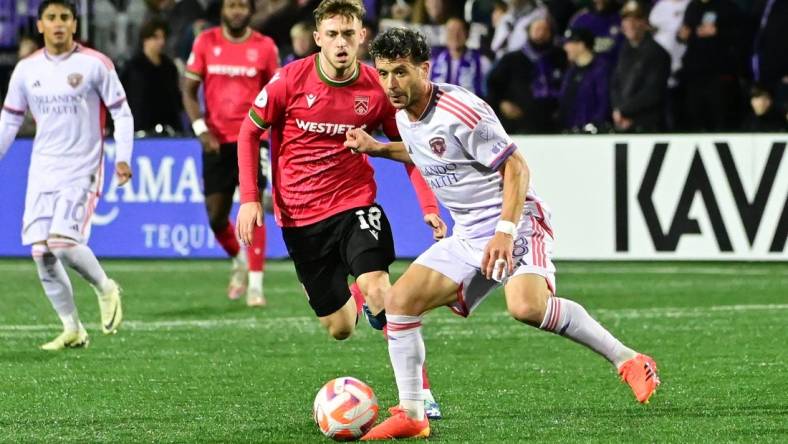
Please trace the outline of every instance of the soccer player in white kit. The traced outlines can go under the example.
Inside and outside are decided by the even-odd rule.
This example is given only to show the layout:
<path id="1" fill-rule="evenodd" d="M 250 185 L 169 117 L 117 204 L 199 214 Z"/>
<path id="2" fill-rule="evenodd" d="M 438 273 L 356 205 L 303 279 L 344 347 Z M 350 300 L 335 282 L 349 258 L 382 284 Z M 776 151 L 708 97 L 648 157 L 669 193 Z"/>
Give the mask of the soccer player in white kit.
<path id="1" fill-rule="evenodd" d="M 105 55 L 75 43 L 73 36 L 77 27 L 75 5 L 67 0 L 43 0 L 39 6 L 37 28 L 44 37 L 45 47 L 19 62 L 12 75 L 0 118 L 0 159 L 5 154 L 16 136 L 26 109 L 30 109 L 37 126 L 29 170 L 22 231 L 22 244 L 32 245 L 31 252 L 44 290 L 63 324 L 63 333 L 40 347 L 46 351 L 88 346 L 89 337 L 79 318 L 70 281 L 63 265 L 75 270 L 92 285 L 96 292 L 100 306 L 103 334 L 115 333 L 122 319 L 119 286 L 107 276 L 87 243 L 90 232 L 90 223 L 103 182 L 103 137 L 105 108 L 110 111 L 115 126 L 116 162 L 115 174 L 119 185 L 125 184 L 131 177 L 130 161 L 133 137 L 133 119 L 125 97 L 125 93 L 112 63 Z"/>
<path id="2" fill-rule="evenodd" d="M 503 285 L 508 311 L 516 320 L 569 338 L 590 348 L 609 360 L 632 388 L 639 402 L 647 402 L 659 383 L 655 360 L 625 346 L 598 323 L 576 302 L 555 296 L 555 268 L 551 260 L 553 238 L 549 211 L 529 186 L 530 174 L 525 161 L 491 109 L 479 98 L 461 87 L 429 81 L 429 48 L 420 33 L 403 28 L 393 28 L 378 36 L 370 47 L 382 85 L 397 112 L 397 123 L 403 142 L 381 144 L 360 129 L 350 130 L 345 144 L 355 151 L 415 163 L 440 202 L 450 211 L 455 223 L 452 235 L 433 245 L 416 260 L 393 286 L 385 301 L 388 326 L 389 352 L 399 392 L 400 404 L 391 410 L 392 416 L 371 430 L 363 439 L 370 440 L 429 436 L 430 430 L 421 399 L 421 367 L 426 355 L 420 329 L 423 313 L 445 304 L 466 318 L 497 286 Z"/>

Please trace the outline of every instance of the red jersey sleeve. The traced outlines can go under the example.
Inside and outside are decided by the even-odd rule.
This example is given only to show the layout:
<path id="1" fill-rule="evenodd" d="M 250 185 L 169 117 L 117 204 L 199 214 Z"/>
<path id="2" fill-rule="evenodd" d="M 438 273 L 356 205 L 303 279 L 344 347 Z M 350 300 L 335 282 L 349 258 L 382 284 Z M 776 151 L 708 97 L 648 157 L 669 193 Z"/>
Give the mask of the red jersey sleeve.
<path id="1" fill-rule="evenodd" d="M 386 102 L 387 107 L 386 107 L 382 121 L 382 130 L 389 140 L 394 141 L 400 141 L 401 138 L 397 127 L 395 113 L 396 115 L 396 109 L 388 102 L 388 98 L 384 96 L 384 99 Z"/>
<path id="2" fill-rule="evenodd" d="M 205 33 L 201 33 L 195 40 L 190 54 L 187 61 L 185 76 L 194 80 L 202 81 L 205 76 L 205 72 L 206 66 L 204 52 L 206 38 Z"/>
<path id="3" fill-rule="evenodd" d="M 268 55 L 265 60 L 265 64 L 264 69 L 266 73 L 266 79 L 271 79 L 279 68 L 280 64 L 280 59 L 278 49 L 273 40 L 269 38 L 266 38 L 266 49 L 265 54 L 269 54 Z"/>
<path id="4" fill-rule="evenodd" d="M 279 122 L 285 115 L 287 92 L 285 73 L 285 69 L 279 69 L 273 76 L 265 87 L 259 93 L 249 111 L 249 117 L 259 129 L 263 129 L 267 128 Z"/>
<path id="5" fill-rule="evenodd" d="M 438 202 L 430 188 L 424 180 L 419 171 L 413 164 L 405 164 L 405 168 L 415 192 L 424 216 L 435 213 L 435 214 L 439 213 Z"/>

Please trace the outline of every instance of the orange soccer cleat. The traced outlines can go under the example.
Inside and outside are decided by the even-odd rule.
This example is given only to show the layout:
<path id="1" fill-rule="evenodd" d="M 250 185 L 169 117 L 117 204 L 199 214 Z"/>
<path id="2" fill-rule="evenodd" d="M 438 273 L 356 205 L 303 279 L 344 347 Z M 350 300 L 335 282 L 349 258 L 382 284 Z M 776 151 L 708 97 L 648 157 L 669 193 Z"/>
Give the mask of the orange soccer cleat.
<path id="1" fill-rule="evenodd" d="M 639 353 L 637 356 L 623 363 L 619 369 L 619 374 L 623 380 L 629 385 L 640 403 L 648 403 L 649 399 L 654 393 L 660 384 L 660 380 L 658 375 L 656 362 L 650 357 Z"/>
<path id="2" fill-rule="evenodd" d="M 430 434 L 430 427 L 428 419 L 416 420 L 408 417 L 404 409 L 398 406 L 389 409 L 392 416 L 373 428 L 361 438 L 362 441 L 375 440 L 383 440 L 405 438 L 427 438 Z"/>

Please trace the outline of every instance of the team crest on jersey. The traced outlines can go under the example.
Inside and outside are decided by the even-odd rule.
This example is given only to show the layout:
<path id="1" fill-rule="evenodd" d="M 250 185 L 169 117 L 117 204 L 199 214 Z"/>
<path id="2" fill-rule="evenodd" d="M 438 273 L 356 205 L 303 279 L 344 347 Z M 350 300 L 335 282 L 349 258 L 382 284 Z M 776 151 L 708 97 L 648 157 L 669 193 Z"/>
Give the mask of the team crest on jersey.
<path id="1" fill-rule="evenodd" d="M 357 115 L 366 115 L 369 111 L 369 106 L 370 96 L 355 96 L 354 105 L 354 110 Z"/>
<path id="2" fill-rule="evenodd" d="M 214 56 L 218 56 L 217 57 L 221 54 L 222 50 L 221 47 L 216 46 L 212 48 L 214 49 L 213 50 Z"/>
<path id="3" fill-rule="evenodd" d="M 77 88 L 82 82 L 83 78 L 83 75 L 79 73 L 72 73 L 67 76 L 67 81 L 69 85 L 73 88 Z"/>
<path id="4" fill-rule="evenodd" d="M 251 62 L 255 62 L 257 61 L 259 57 L 259 53 L 258 49 L 254 48 L 248 48 L 246 52 L 246 56 L 248 61 Z"/>
<path id="5" fill-rule="evenodd" d="M 442 157 L 446 150 L 446 146 L 445 139 L 441 137 L 434 137 L 429 140 L 430 147 L 435 155 Z"/>

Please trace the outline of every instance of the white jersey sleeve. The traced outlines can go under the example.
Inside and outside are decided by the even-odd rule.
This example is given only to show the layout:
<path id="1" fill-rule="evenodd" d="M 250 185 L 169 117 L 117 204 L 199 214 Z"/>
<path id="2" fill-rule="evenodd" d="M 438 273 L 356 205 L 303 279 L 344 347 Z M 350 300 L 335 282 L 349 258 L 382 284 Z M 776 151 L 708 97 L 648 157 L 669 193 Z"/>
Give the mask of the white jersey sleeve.
<path id="1" fill-rule="evenodd" d="M 25 111 L 28 106 L 24 88 L 24 84 L 21 80 L 22 75 L 20 74 L 19 69 L 15 69 L 12 74 L 9 84 L 8 90 L 0 117 L 0 160 L 3 157 L 13 142 L 24 119 Z"/>
<path id="2" fill-rule="evenodd" d="M 116 152 L 115 161 L 130 163 L 132 153 L 133 139 L 133 117 L 126 98 L 126 94 L 112 63 L 108 61 L 99 68 L 99 72 L 96 78 L 97 83 L 96 87 L 98 95 L 109 111 L 113 119 L 115 129 L 114 136 L 116 147 Z"/>

